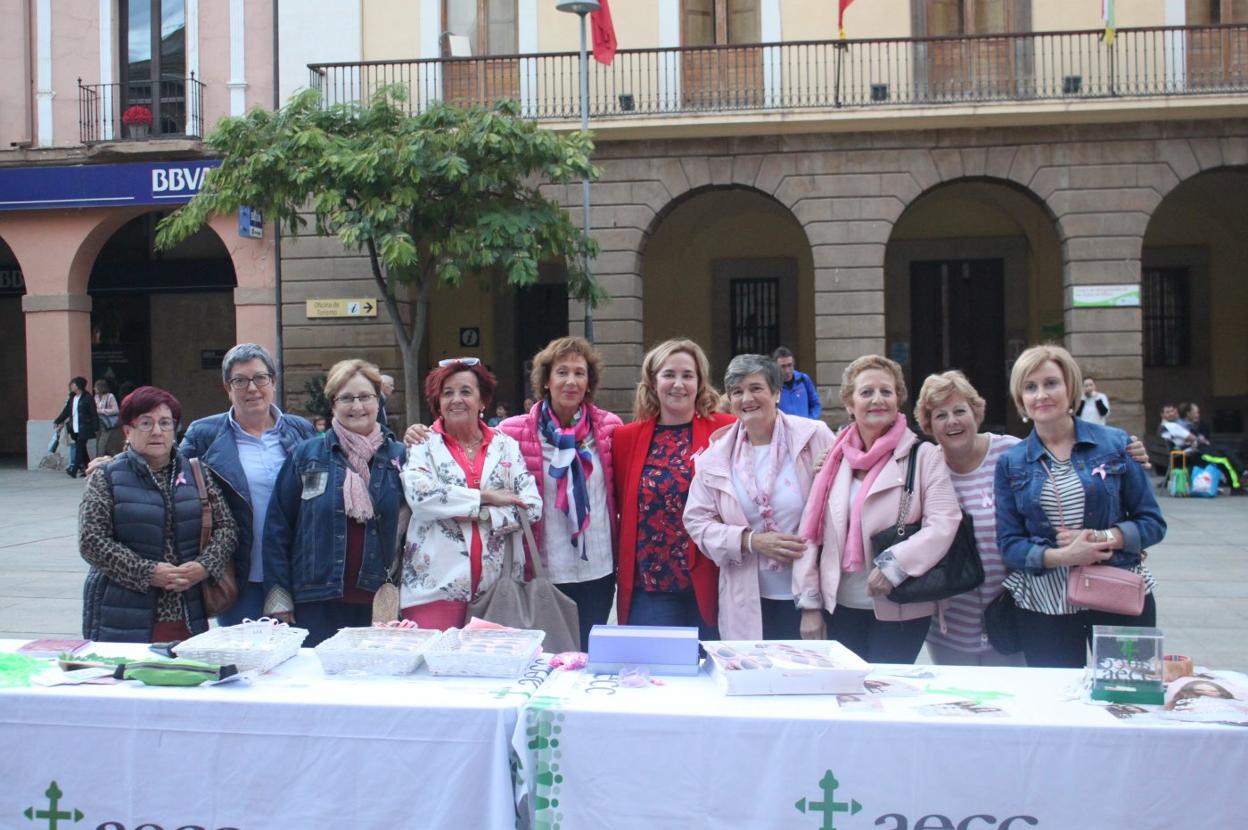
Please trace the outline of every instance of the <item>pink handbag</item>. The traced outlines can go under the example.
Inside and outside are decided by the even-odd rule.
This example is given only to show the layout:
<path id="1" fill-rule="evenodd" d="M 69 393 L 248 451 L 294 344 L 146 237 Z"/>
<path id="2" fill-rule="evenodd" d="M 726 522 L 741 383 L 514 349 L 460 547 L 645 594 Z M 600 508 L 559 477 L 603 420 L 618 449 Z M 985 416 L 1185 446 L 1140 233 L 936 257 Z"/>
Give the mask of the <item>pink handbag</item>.
<path id="1" fill-rule="evenodd" d="M 1118 567 L 1099 565 L 1071 566 L 1068 578 L 1067 597 L 1071 604 L 1095 610 L 1137 617 L 1143 611 L 1146 589 L 1144 579 L 1140 574 Z"/>

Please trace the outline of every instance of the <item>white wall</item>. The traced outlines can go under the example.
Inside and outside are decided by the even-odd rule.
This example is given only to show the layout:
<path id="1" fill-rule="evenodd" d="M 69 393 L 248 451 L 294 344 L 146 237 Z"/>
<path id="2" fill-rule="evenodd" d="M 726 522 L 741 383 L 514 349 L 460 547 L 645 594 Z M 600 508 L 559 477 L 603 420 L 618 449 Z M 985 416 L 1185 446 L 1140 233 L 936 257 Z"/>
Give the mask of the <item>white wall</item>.
<path id="1" fill-rule="evenodd" d="M 280 88 L 281 98 L 284 102 L 295 92 L 309 86 L 308 63 L 359 61 L 363 59 L 360 7 L 360 0 L 287 0 L 279 6 L 279 38 Z"/>

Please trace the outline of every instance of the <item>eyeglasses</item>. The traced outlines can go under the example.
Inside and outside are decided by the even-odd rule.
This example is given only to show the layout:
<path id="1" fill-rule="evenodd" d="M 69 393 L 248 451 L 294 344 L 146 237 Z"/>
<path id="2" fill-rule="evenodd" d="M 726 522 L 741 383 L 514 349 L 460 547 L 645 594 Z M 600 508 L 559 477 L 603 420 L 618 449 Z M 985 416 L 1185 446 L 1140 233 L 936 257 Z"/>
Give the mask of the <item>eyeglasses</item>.
<path id="1" fill-rule="evenodd" d="M 163 418 L 158 420 L 145 416 L 136 420 L 133 425 L 141 432 L 148 433 L 154 431 L 155 427 L 159 426 L 162 432 L 171 432 L 175 430 L 177 425 L 176 421 L 170 418 Z"/>
<path id="2" fill-rule="evenodd" d="M 467 366 L 475 366 L 480 363 L 480 359 L 476 357 L 457 357 L 440 360 L 438 363 L 438 368 L 445 368 L 457 364 L 461 364 Z"/>
<path id="3" fill-rule="evenodd" d="M 236 376 L 229 379 L 228 383 L 233 390 L 240 391 L 245 390 L 249 384 L 254 384 L 257 389 L 261 389 L 269 386 L 273 380 L 273 376 L 267 373 L 259 373 L 252 377 Z"/>
<path id="4" fill-rule="evenodd" d="M 378 395 L 370 393 L 365 393 L 356 395 L 345 394 L 335 397 L 335 402 L 342 405 L 351 405 L 357 402 L 363 404 L 367 404 L 378 399 Z"/>

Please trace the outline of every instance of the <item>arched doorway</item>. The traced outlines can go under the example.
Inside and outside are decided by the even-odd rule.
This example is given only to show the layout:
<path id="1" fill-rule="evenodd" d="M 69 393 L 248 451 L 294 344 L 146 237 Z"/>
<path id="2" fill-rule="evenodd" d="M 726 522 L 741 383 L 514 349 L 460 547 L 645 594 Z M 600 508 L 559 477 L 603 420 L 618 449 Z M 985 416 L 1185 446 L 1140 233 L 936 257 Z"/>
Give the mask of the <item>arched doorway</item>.
<path id="1" fill-rule="evenodd" d="M 986 401 L 985 429 L 1018 432 L 1021 426 L 1008 392 L 1008 375 L 1014 359 L 1027 345 L 1044 340 L 1060 341 L 1063 335 L 1062 264 L 1060 244 L 1051 216 L 1034 196 L 1009 183 L 986 179 L 954 181 L 929 190 L 909 205 L 894 227 L 886 252 L 885 319 L 888 355 L 905 367 L 912 399 L 928 374 L 955 368 L 964 371 Z"/>
<path id="2" fill-rule="evenodd" d="M 0 389 L 4 390 L 7 415 L 0 426 L 0 456 L 22 457 L 26 450 L 27 392 L 25 322 L 22 304 L 25 288 L 21 268 L 13 252 L 4 241 L 0 238 L 0 354 L 4 355 L 0 363 Z"/>
<path id="3" fill-rule="evenodd" d="M 107 378 L 119 393 L 147 383 L 170 389 L 183 404 L 183 424 L 221 409 L 220 363 L 224 353 L 235 343 L 234 267 L 224 244 L 214 231 L 206 227 L 170 251 L 156 252 L 153 246 L 157 224 L 164 214 L 156 211 L 135 218 L 118 229 L 102 247 L 92 267 L 88 290 L 92 299 L 91 332 L 93 379 Z"/>
<path id="4" fill-rule="evenodd" d="M 1166 195 L 1151 216 L 1143 244 L 1141 275 L 1145 417 L 1149 429 L 1155 428 L 1162 404 L 1191 401 L 1201 405 L 1202 421 L 1216 432 L 1243 434 L 1248 403 L 1248 328 L 1244 325 L 1243 310 L 1248 307 L 1248 282 L 1243 275 L 1243 263 L 1248 260 L 1248 240 L 1242 231 L 1248 224 L 1248 169 L 1224 168 L 1201 173 L 1180 183 Z"/>
<path id="5" fill-rule="evenodd" d="M 797 368 L 815 374 L 814 276 L 813 259 L 805 231 L 789 209 L 771 197 L 744 186 L 697 190 L 668 206 L 655 221 L 641 255 L 643 332 L 645 348 L 679 335 L 695 340 L 707 351 L 716 387 L 729 360 L 739 353 L 770 353 L 776 346 L 785 345 L 795 353 Z"/>

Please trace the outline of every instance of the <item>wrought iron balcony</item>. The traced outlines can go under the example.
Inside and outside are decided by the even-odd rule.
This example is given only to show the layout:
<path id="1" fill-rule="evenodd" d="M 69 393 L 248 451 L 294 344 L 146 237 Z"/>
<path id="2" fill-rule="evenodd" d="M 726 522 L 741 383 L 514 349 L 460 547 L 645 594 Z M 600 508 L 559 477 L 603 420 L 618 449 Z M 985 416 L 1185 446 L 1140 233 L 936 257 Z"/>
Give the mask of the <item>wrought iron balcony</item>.
<path id="1" fill-rule="evenodd" d="M 203 84 L 192 74 L 188 77 L 163 77 L 159 80 L 147 79 L 111 84 L 84 84 L 78 78 L 80 139 L 85 144 L 113 141 L 167 138 L 203 137 Z M 128 112 L 135 113 L 130 119 L 125 118 Z"/>
<path id="2" fill-rule="evenodd" d="M 609 67 L 590 62 L 590 115 L 595 119 L 792 110 L 897 107 L 1210 94 L 1248 91 L 1248 24 L 1120 29 L 1110 45 L 1101 30 L 1046 32 L 949 37 L 787 42 L 747 45 L 620 50 Z M 401 85 L 409 90 L 408 108 L 415 111 L 438 99 L 485 104 L 505 97 L 519 100 L 525 116 L 540 119 L 573 119 L 579 116 L 578 52 L 478 57 L 310 64 L 310 86 L 319 90 L 326 105 L 362 102 L 383 85 Z"/>

